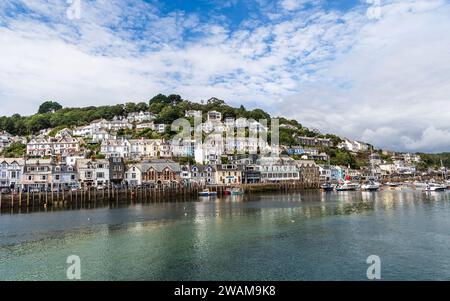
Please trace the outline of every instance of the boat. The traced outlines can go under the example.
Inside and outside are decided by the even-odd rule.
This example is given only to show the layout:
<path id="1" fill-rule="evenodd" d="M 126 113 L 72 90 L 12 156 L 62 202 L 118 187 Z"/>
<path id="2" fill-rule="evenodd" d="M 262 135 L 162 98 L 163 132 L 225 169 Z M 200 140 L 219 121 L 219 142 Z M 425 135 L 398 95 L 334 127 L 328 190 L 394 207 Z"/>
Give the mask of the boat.
<path id="1" fill-rule="evenodd" d="M 244 190 L 242 188 L 236 187 L 237 188 L 232 188 L 231 191 L 231 195 L 242 195 L 244 194 Z"/>
<path id="2" fill-rule="evenodd" d="M 328 182 L 326 183 L 325 183 L 321 185 L 321 189 L 325 191 L 333 191 L 334 189 L 334 185 Z"/>
<path id="3" fill-rule="evenodd" d="M 350 181 L 347 180 L 342 183 L 336 186 L 336 191 L 355 191 L 359 188 L 359 184 L 357 183 L 353 183 Z"/>
<path id="4" fill-rule="evenodd" d="M 392 182 L 386 182 L 385 185 L 389 187 L 399 187 L 401 184 L 400 183 Z"/>
<path id="5" fill-rule="evenodd" d="M 210 191 L 209 189 L 205 189 L 199 192 L 199 196 L 216 196 L 217 194 L 217 192 L 215 191 Z"/>
<path id="6" fill-rule="evenodd" d="M 435 183 L 430 183 L 426 186 L 425 190 L 431 192 L 445 191 L 448 188 L 446 187 L 448 186 Z"/>
<path id="7" fill-rule="evenodd" d="M 380 189 L 380 185 L 379 183 L 372 180 L 365 182 L 362 186 L 361 184 L 361 189 L 365 191 L 378 191 Z"/>

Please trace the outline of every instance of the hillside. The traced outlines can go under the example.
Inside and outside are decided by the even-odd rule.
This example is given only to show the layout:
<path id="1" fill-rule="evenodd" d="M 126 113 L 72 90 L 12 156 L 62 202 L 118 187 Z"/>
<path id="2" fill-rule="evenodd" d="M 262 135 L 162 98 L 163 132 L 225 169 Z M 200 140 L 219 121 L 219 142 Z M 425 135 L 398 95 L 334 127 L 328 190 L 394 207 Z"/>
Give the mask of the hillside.
<path id="1" fill-rule="evenodd" d="M 230 107 L 223 100 L 212 98 L 203 103 L 192 102 L 174 94 L 168 96 L 160 94 L 154 97 L 147 102 L 118 104 L 119 105 L 77 108 L 64 108 L 56 102 L 48 101 L 43 103 L 36 114 L 29 116 L 22 116 L 18 114 L 0 117 L 0 131 L 5 131 L 13 135 L 22 136 L 29 136 L 37 134 L 42 130 L 52 128 L 51 135 L 63 128 L 71 128 L 88 124 L 95 120 L 102 119 L 112 120 L 116 116 L 126 116 L 130 113 L 144 111 L 149 111 L 157 115 L 155 123 L 171 124 L 174 120 L 185 117 L 185 110 L 199 110 L 203 112 L 203 118 L 206 119 L 206 112 L 214 110 L 221 112 L 224 118 L 231 117 L 238 118 L 242 117 L 255 120 L 266 119 L 270 122 L 270 114 L 260 109 L 247 110 L 242 104 L 239 108 Z M 342 140 L 338 136 L 331 134 L 322 134 L 304 127 L 297 120 L 291 120 L 281 117 L 275 117 L 279 119 L 279 124 L 286 126 L 280 128 L 280 144 L 288 146 L 298 145 L 297 137 L 302 136 L 324 138 L 330 138 L 333 143 L 332 147 L 319 149 L 330 155 L 331 164 L 338 165 L 350 165 L 353 169 L 368 165 L 368 154 L 360 154 L 356 155 L 336 147 Z M 135 138 L 163 138 L 170 139 L 175 133 L 169 130 L 162 134 L 149 130 L 139 132 L 131 131 L 117 133 L 121 135 L 129 135 Z M 423 154 L 424 160 L 422 168 L 440 165 L 441 155 L 431 155 Z M 15 143 L 11 148 L 4 149 L 3 155 L 10 156 L 22 154 L 24 149 Z M 443 161 L 446 166 L 450 166 L 449 154 L 443 154 Z"/>

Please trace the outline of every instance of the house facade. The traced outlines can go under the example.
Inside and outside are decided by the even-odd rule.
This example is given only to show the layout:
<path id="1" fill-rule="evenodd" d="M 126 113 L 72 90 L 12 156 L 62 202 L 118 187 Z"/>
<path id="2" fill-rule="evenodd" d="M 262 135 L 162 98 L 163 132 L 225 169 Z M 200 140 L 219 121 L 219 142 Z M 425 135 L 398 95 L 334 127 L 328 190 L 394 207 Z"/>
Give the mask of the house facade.
<path id="1" fill-rule="evenodd" d="M 24 165 L 24 159 L 18 159 L 0 158 L 0 188 L 14 188 L 18 187 L 21 183 L 21 179 L 23 171 Z"/>

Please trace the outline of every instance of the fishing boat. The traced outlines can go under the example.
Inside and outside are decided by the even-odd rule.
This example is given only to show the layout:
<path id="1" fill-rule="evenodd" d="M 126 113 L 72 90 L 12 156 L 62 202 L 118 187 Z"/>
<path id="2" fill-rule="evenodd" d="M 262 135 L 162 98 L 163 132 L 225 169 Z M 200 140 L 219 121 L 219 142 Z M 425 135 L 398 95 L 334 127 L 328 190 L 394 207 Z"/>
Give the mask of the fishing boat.
<path id="1" fill-rule="evenodd" d="M 380 189 L 380 185 L 379 183 L 372 180 L 365 182 L 362 186 L 361 184 L 361 189 L 365 191 L 378 191 Z"/>
<path id="2" fill-rule="evenodd" d="M 347 181 L 347 180 L 342 183 L 336 186 L 336 191 L 355 191 L 359 188 L 359 184 L 355 183 L 350 182 L 352 181 Z"/>
<path id="3" fill-rule="evenodd" d="M 205 189 L 199 192 L 199 196 L 216 196 L 217 194 L 217 192 L 215 191 L 210 191 L 209 189 Z"/>
<path id="4" fill-rule="evenodd" d="M 321 185 L 321 189 L 324 191 L 333 191 L 334 189 L 334 185 L 328 182 L 326 183 L 325 183 Z"/>

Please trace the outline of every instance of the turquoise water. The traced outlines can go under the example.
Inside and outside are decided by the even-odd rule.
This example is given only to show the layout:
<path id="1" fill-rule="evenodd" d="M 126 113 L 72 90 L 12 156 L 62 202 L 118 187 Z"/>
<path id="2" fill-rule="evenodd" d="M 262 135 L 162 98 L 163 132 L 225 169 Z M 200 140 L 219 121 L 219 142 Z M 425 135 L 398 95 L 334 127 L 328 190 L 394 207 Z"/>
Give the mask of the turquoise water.
<path id="1" fill-rule="evenodd" d="M 368 255 L 378 255 L 381 260 L 381 278 L 385 280 L 450 280 L 450 192 L 427 194 L 411 190 L 387 190 L 378 192 L 354 192 L 326 193 L 315 191 L 286 194 L 261 194 L 211 199 L 205 198 L 189 202 L 138 204 L 124 207 L 50 211 L 24 214 L 1 214 L 0 219 L 0 280 L 66 280 L 67 256 L 76 254 L 81 260 L 81 280 L 366 280 L 367 260 Z"/>

